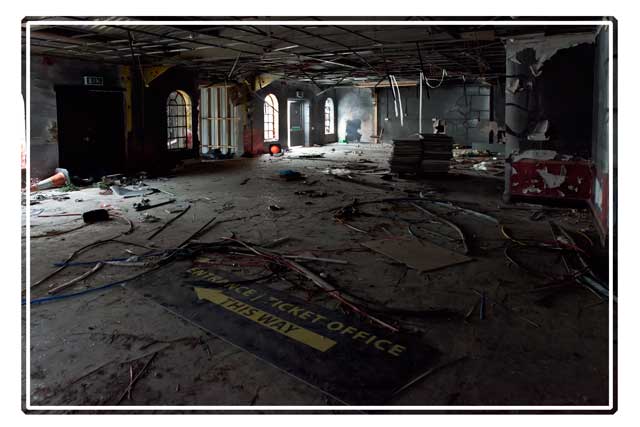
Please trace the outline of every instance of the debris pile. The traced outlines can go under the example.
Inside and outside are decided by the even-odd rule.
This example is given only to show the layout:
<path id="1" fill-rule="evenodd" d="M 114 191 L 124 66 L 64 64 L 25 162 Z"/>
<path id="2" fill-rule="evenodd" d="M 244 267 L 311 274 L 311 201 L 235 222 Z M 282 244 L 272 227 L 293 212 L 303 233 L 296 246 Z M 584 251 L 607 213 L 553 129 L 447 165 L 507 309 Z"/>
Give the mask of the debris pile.
<path id="1" fill-rule="evenodd" d="M 504 174 L 504 157 L 502 154 L 494 153 L 484 150 L 467 149 L 459 148 L 453 148 L 453 158 L 454 162 L 450 169 L 455 173 L 481 177 L 496 178 L 501 179 Z"/>

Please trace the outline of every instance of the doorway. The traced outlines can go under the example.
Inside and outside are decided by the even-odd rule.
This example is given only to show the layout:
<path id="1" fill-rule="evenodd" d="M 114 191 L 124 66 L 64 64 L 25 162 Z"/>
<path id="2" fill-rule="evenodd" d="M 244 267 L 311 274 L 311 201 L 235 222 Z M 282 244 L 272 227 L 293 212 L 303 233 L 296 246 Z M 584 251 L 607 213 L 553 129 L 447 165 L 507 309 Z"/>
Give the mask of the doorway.
<path id="1" fill-rule="evenodd" d="M 124 122 L 124 98 L 122 90 L 101 90 L 82 87 L 56 86 L 56 92 L 58 132 L 59 166 L 68 170 L 70 174 L 82 177 L 93 177 L 97 178 L 120 171 L 124 166 L 125 153 Z"/>
<path id="2" fill-rule="evenodd" d="M 288 147 L 303 146 L 309 146 L 309 140 L 308 123 L 309 117 L 309 102 L 302 100 L 288 100 Z"/>

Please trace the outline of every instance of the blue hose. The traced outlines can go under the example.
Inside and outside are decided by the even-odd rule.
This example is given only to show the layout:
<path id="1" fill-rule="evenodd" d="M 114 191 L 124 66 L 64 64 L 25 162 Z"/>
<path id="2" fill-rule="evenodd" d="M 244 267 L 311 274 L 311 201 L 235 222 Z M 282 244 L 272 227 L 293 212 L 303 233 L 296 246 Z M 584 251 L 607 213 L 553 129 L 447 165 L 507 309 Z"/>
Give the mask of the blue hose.
<path id="1" fill-rule="evenodd" d="M 114 258 L 105 260 L 101 260 L 80 262 L 59 262 L 52 264 L 58 267 L 77 266 L 94 265 L 98 263 L 104 262 L 125 261 L 132 257 L 127 257 L 125 258 Z M 167 253 L 166 249 L 165 251 L 153 252 L 147 254 L 139 255 L 134 255 L 139 258 L 143 258 L 161 255 Z"/>
<path id="2" fill-rule="evenodd" d="M 30 301 L 30 304 L 37 304 L 79 296 L 94 292 L 99 291 L 113 287 L 136 279 L 147 274 L 157 270 L 164 265 L 158 265 L 158 266 L 128 278 L 97 287 L 69 294 L 60 295 L 56 296 L 49 296 L 36 299 Z M 22 301 L 22 305 L 26 305 L 27 301 L 24 298 Z"/>
<path id="3" fill-rule="evenodd" d="M 95 288 L 85 290 L 74 293 L 62 295 L 44 297 L 36 299 L 30 301 L 30 304 L 38 304 L 56 300 L 59 300 L 79 296 L 93 292 L 102 290 L 107 289 L 112 287 L 126 282 L 132 280 L 132 278 L 125 279 Z M 24 298 L 22 301 L 22 305 L 26 305 L 27 301 Z"/>

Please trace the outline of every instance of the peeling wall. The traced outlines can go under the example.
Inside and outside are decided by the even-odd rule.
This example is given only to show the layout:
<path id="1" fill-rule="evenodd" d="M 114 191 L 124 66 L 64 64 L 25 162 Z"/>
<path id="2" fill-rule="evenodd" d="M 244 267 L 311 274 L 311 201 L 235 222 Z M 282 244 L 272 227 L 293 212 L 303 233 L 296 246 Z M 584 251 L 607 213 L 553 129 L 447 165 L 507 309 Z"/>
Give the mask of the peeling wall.
<path id="1" fill-rule="evenodd" d="M 595 26 L 593 32 L 546 37 L 542 35 L 528 36 L 522 39 L 508 39 L 506 43 L 506 65 L 509 76 L 506 80 L 506 121 L 509 143 L 517 150 L 523 151 L 529 149 L 552 149 L 564 154 L 569 154 L 589 158 L 591 150 L 591 140 Z M 533 130 L 538 122 L 548 119 L 549 127 L 547 134 L 549 142 L 530 141 L 526 138 Z"/>
<path id="2" fill-rule="evenodd" d="M 603 238 L 608 230 L 609 206 L 610 177 L 609 150 L 613 149 L 609 137 L 609 128 L 610 120 L 614 120 L 615 124 L 616 109 L 610 114 L 609 107 L 609 97 L 615 95 L 616 86 L 614 86 L 614 94 L 609 94 L 609 78 L 613 77 L 609 75 L 610 55 L 613 48 L 609 46 L 609 31 L 603 29 L 597 36 L 595 51 L 593 118 L 592 145 L 592 154 L 595 167 L 595 175 L 593 193 L 592 206 Z M 616 60 L 616 52 L 613 51 L 614 65 Z M 615 173 L 616 166 L 614 162 L 613 168 Z M 615 215 L 613 223 L 617 222 Z"/>
<path id="3" fill-rule="evenodd" d="M 509 48 L 514 52 L 519 52 L 528 49 L 532 49 L 535 53 L 535 63 L 531 64 L 532 70 L 536 73 L 543 69 L 544 63 L 553 57 L 558 51 L 574 47 L 583 44 L 594 44 L 596 36 L 595 32 L 582 33 L 567 34 L 552 36 L 540 36 L 542 35 L 527 36 L 520 38 L 513 38 L 508 40 Z M 514 58 L 508 57 L 507 61 Z"/>
<path id="4" fill-rule="evenodd" d="M 582 44 L 581 45 L 558 51 L 552 58 L 545 63 L 540 76 L 536 79 L 537 89 L 537 104 L 530 115 L 531 125 L 540 120 L 549 120 L 549 130 L 547 134 L 550 138 L 550 148 L 564 154 L 577 155 L 584 158 L 591 158 L 593 88 L 594 58 L 594 44 Z M 536 146 L 536 142 L 531 145 Z"/>

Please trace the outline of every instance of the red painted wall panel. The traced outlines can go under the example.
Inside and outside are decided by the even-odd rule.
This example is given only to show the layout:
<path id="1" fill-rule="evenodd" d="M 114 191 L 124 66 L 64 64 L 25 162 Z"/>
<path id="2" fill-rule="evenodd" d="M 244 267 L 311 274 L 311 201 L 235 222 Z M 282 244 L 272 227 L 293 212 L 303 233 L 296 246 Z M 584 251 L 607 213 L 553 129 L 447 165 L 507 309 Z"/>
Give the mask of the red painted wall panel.
<path id="1" fill-rule="evenodd" d="M 545 161 L 528 159 L 512 162 L 509 189 L 511 196 L 541 197 L 546 198 L 555 198 L 571 200 L 587 200 L 591 199 L 593 184 L 593 164 L 588 161 L 572 161 L 550 160 Z"/>

